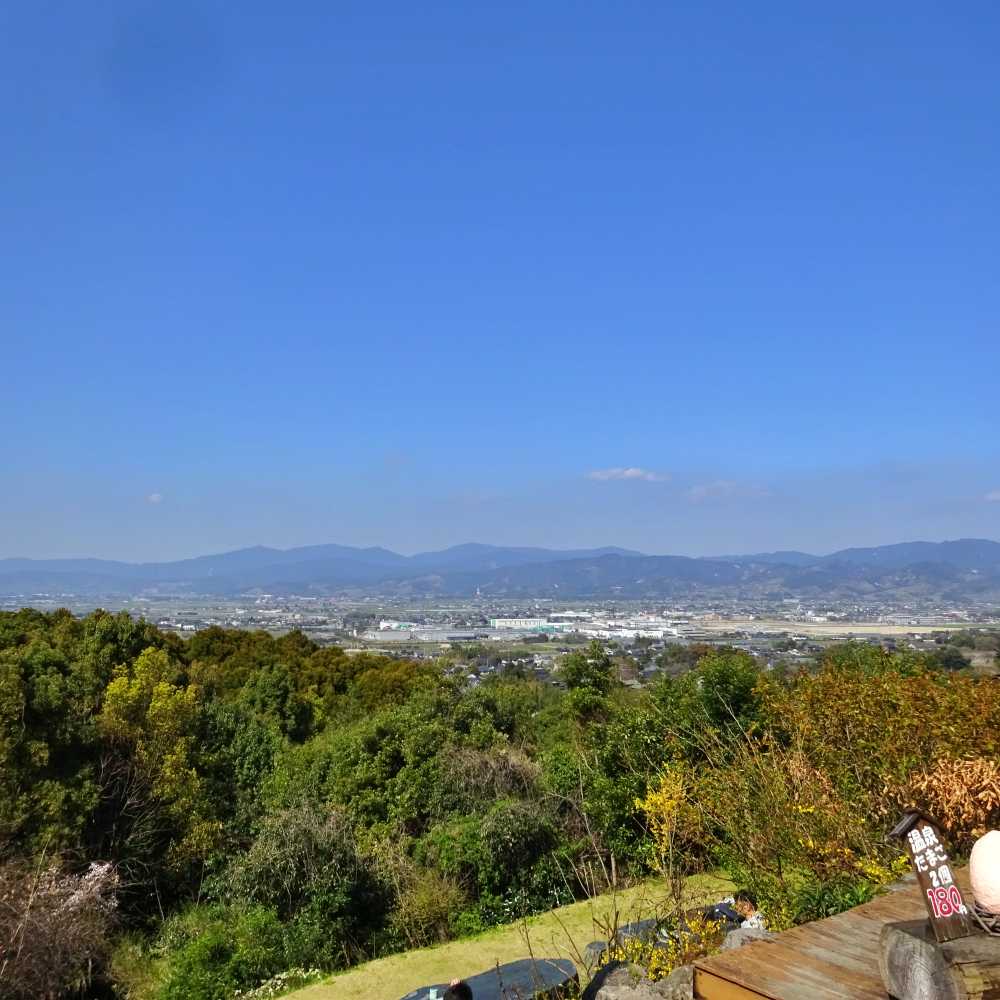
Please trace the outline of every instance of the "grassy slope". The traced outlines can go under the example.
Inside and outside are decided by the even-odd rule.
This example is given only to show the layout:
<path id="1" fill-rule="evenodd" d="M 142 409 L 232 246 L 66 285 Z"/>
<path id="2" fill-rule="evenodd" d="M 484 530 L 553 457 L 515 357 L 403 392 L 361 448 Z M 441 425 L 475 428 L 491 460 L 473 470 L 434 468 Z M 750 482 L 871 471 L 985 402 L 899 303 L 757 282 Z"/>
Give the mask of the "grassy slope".
<path id="1" fill-rule="evenodd" d="M 670 910 L 663 882 L 653 880 L 627 890 L 559 908 L 520 923 L 497 928 L 476 937 L 464 939 L 433 947 L 410 951 L 378 959 L 291 994 L 294 1000 L 396 1000 L 419 986 L 483 972 L 497 964 L 528 957 L 530 953 L 538 957 L 566 957 L 577 961 L 588 943 L 607 936 L 601 929 L 613 922 L 616 909 L 619 925 Z M 709 876 L 699 876 L 689 880 L 686 891 L 691 905 L 715 901 L 732 889 L 729 882 Z"/>

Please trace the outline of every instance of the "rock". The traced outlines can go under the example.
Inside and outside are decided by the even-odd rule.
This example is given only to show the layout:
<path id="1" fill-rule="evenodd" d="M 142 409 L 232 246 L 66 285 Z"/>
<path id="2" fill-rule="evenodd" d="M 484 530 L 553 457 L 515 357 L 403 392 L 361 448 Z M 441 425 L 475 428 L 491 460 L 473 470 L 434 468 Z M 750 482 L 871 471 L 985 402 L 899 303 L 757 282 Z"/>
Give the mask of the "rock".
<path id="1" fill-rule="evenodd" d="M 659 996 L 649 991 L 653 984 L 644 979 L 645 970 L 625 962 L 612 962 L 600 969 L 582 994 L 582 1000 L 660 1000 Z"/>
<path id="2" fill-rule="evenodd" d="M 656 995 L 665 1000 L 692 1000 L 694 993 L 694 965 L 684 965 L 674 970 L 669 976 L 653 985 Z"/>
<path id="3" fill-rule="evenodd" d="M 722 950 L 728 950 L 737 949 L 761 940 L 769 940 L 775 938 L 774 934 L 762 928 L 750 926 L 743 926 L 728 932 L 721 946 Z"/>
<path id="4" fill-rule="evenodd" d="M 657 933 L 657 922 L 654 918 L 626 924 L 619 928 L 616 935 L 617 942 L 621 944 L 630 939 L 637 939 L 644 942 L 655 940 Z"/>
<path id="5" fill-rule="evenodd" d="M 600 969 L 583 994 L 583 1000 L 690 1000 L 693 996 L 693 966 L 684 966 L 676 970 L 663 980 L 656 982 L 644 978 L 645 970 L 640 967 L 621 962 L 613 962 Z"/>
<path id="6" fill-rule="evenodd" d="M 586 971 L 589 975 L 600 965 L 603 957 L 608 947 L 608 942 L 599 940 L 590 943 L 585 948 L 581 957 Z"/>

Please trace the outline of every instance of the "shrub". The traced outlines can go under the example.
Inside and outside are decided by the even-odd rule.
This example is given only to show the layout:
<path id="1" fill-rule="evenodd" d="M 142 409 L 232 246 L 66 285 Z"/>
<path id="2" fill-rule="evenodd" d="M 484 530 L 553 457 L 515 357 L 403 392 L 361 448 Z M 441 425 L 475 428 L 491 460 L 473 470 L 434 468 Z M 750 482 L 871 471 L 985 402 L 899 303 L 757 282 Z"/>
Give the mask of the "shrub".
<path id="1" fill-rule="evenodd" d="M 1000 825 L 1000 763 L 985 758 L 967 759 L 941 758 L 930 768 L 914 777 L 908 785 L 908 796 L 924 808 L 940 822 L 949 836 L 953 848 L 960 851 L 971 849 L 972 843 L 989 829 Z"/>
<path id="2" fill-rule="evenodd" d="M 845 801 L 828 777 L 799 750 L 745 736 L 723 744 L 718 736 L 706 731 L 701 747 L 705 763 L 696 772 L 667 771 L 660 789 L 648 795 L 642 804 L 663 855 L 689 869 L 700 863 L 702 851 L 727 870 L 732 878 L 755 897 L 773 928 L 791 925 L 803 905 L 797 897 L 805 887 L 818 891 L 866 880 L 877 887 L 895 876 L 894 855 L 877 828 L 873 828 Z"/>
<path id="3" fill-rule="evenodd" d="M 534 864 L 556 847 L 555 831 L 548 818 L 535 804 L 513 800 L 503 800 L 496 803 L 483 818 L 481 830 L 487 859 L 486 866 L 480 870 L 480 884 L 485 888 L 501 892 L 505 886 L 518 884 Z"/>
<path id="4" fill-rule="evenodd" d="M 649 979 L 656 981 L 663 979 L 676 969 L 718 950 L 725 937 L 725 924 L 721 921 L 708 919 L 704 914 L 690 914 L 672 926 L 669 938 L 665 941 L 655 940 L 651 941 L 633 937 L 628 938 L 623 942 L 612 944 L 605 956 L 604 961 L 625 961 L 645 969 Z"/>
<path id="5" fill-rule="evenodd" d="M 475 903 L 473 917 L 465 916 L 455 925 L 467 930 L 471 927 L 480 928 L 507 921 L 571 900 L 572 895 L 554 855 L 560 846 L 555 826 L 539 804 L 515 800 L 498 801 L 482 816 L 472 816 L 439 824 L 415 846 L 415 856 L 425 866 L 435 868 L 457 884 Z"/>
<path id="6" fill-rule="evenodd" d="M 453 922 L 466 904 L 465 894 L 456 881 L 432 869 L 414 868 L 401 887 L 394 910 L 392 921 L 397 933 L 408 943 L 408 947 L 422 947 L 447 940 L 451 935 Z"/>
<path id="7" fill-rule="evenodd" d="M 533 790 L 540 773 L 540 767 L 522 752 L 506 748 L 498 750 L 485 751 L 468 747 L 458 749 L 447 757 L 443 777 L 453 788 L 456 801 L 466 808 L 473 808 L 481 803 L 515 795 L 520 796 L 528 794 Z"/>
<path id="8" fill-rule="evenodd" d="M 762 681 L 750 689 L 749 663 L 736 684 L 720 672 L 723 658 L 705 657 L 697 670 L 657 694 L 673 725 L 665 738 L 675 758 L 662 774 L 661 784 L 637 802 L 646 816 L 661 858 L 688 870 L 712 859 L 755 896 L 773 927 L 831 914 L 866 900 L 909 867 L 884 836 L 902 807 L 915 799 L 941 818 L 960 847 L 1000 813 L 1000 769 L 993 762 L 1000 744 L 1000 687 L 990 681 L 930 668 L 922 657 L 851 644 L 829 650 L 816 674 L 801 673 L 784 682 Z M 723 701 L 706 700 L 706 690 L 726 691 Z M 719 708 L 735 700 L 728 725 Z M 695 723 L 699 711 L 707 723 L 699 729 Z"/>
<path id="9" fill-rule="evenodd" d="M 568 703 L 572 712 L 583 721 L 596 718 L 604 714 L 608 707 L 607 698 L 615 683 L 615 666 L 598 641 L 593 641 L 586 650 L 566 655 L 558 666 L 559 676 L 568 689 Z"/>
<path id="10" fill-rule="evenodd" d="M 474 816 L 451 819 L 436 825 L 414 846 L 414 854 L 417 862 L 436 869 L 456 882 L 470 895 L 476 895 L 480 884 L 480 873 L 488 864 L 479 818 Z"/>
<path id="11" fill-rule="evenodd" d="M 240 1000 L 271 1000 L 285 995 L 291 991 L 319 981 L 323 975 L 321 970 L 296 967 L 280 973 L 253 989 L 239 993 Z"/>
<path id="12" fill-rule="evenodd" d="M 682 763 L 675 763 L 662 771 L 658 787 L 649 790 L 644 799 L 636 799 L 635 806 L 645 815 L 655 850 L 656 864 L 668 882 L 673 899 L 680 901 L 684 877 L 699 866 L 704 852 L 704 826 L 700 812 L 692 801 L 692 775 Z"/>
<path id="13" fill-rule="evenodd" d="M 678 677 L 662 676 L 650 688 L 652 705 L 660 717 L 659 727 L 670 744 L 674 755 L 681 754 L 695 762 L 701 750 L 700 736 L 706 728 L 727 735 L 752 728 L 759 719 L 765 683 L 756 660 L 748 653 L 723 647 L 701 656 L 697 667 Z"/>
<path id="14" fill-rule="evenodd" d="M 843 877 L 826 882 L 807 882 L 798 887 L 792 894 L 791 903 L 791 921 L 796 924 L 826 918 L 871 901 L 878 892 L 879 883 L 863 877 L 853 878 Z"/>
<path id="15" fill-rule="evenodd" d="M 26 863 L 6 862 L 0 865 L 0 994 L 13 1000 L 31 1000 L 85 989 L 102 969 L 110 953 L 109 940 L 115 914 L 117 876 L 110 864 L 95 864 L 83 875 L 65 874 L 56 867 L 34 869 Z"/>
<path id="16" fill-rule="evenodd" d="M 224 893 L 232 902 L 247 901 L 267 905 L 292 923 L 289 945 L 298 964 L 337 967 L 365 953 L 362 941 L 368 929 L 378 923 L 384 912 L 384 903 L 371 862 L 362 855 L 346 817 L 339 811 L 305 803 L 267 816 L 251 847 L 233 862 L 222 878 Z"/>
<path id="17" fill-rule="evenodd" d="M 109 962 L 109 977 L 114 986 L 116 995 L 128 1000 L 128 998 L 147 998 L 154 997 L 160 982 L 160 970 L 164 961 L 154 953 L 146 936 L 136 932 L 127 932 L 117 940 Z"/>
<path id="18" fill-rule="evenodd" d="M 910 778 L 942 758 L 982 757 L 995 758 L 1000 750 L 1000 686 L 987 679 L 933 670 L 908 655 L 893 656 L 880 650 L 849 644 L 829 652 L 817 674 L 799 674 L 786 687 L 770 686 L 766 692 L 764 708 L 767 724 L 776 739 L 799 748 L 813 766 L 819 768 L 859 813 L 881 828 L 894 822 L 905 803 Z"/>
<path id="19" fill-rule="evenodd" d="M 274 911 L 258 906 L 243 908 L 213 906 L 193 908 L 161 937 L 160 946 L 165 952 L 166 975 L 156 1000 L 229 1000 L 235 990 L 256 986 L 283 970 L 287 964 L 282 925 Z M 179 938 L 182 942 L 175 950 L 170 946 Z M 191 937 L 195 928 L 201 929 Z"/>

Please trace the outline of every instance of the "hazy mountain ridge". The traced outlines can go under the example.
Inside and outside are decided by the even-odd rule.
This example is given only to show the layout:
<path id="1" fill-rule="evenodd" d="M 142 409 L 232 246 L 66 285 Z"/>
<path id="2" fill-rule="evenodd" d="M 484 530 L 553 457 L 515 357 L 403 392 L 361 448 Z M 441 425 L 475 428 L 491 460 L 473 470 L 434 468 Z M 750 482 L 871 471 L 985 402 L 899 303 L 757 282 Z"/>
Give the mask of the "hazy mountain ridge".
<path id="1" fill-rule="evenodd" d="M 154 590 L 225 595 L 258 592 L 312 594 L 373 591 L 467 596 L 479 592 L 491 596 L 602 597 L 667 597 L 694 592 L 708 594 L 742 593 L 751 596 L 818 596 L 824 593 L 863 597 L 881 593 L 908 593 L 957 599 L 1000 593 L 1000 543 L 983 539 L 961 539 L 942 542 L 914 542 L 843 550 L 822 556 L 792 551 L 721 557 L 651 556 L 615 547 L 579 550 L 495 546 L 473 543 L 406 556 L 378 547 L 363 548 L 330 544 L 282 550 L 260 546 L 173 562 L 135 563 L 95 559 L 30 560 L 21 558 L 0 560 L 0 594 L 23 594 L 42 591 L 83 594 L 123 594 Z"/>
<path id="2" fill-rule="evenodd" d="M 749 598 L 830 598 L 868 600 L 876 597 L 897 598 L 907 595 L 933 599 L 962 600 L 1000 594 L 1000 561 L 987 571 L 946 562 L 929 562 L 877 567 L 826 556 L 809 565 L 776 564 L 744 556 L 738 561 L 687 559 L 683 557 L 600 558 L 522 567 L 475 578 L 444 577 L 440 592 L 470 593 L 474 584 L 484 594 L 499 596 L 548 596 L 653 598 L 700 594 L 707 597 L 739 594 Z"/>

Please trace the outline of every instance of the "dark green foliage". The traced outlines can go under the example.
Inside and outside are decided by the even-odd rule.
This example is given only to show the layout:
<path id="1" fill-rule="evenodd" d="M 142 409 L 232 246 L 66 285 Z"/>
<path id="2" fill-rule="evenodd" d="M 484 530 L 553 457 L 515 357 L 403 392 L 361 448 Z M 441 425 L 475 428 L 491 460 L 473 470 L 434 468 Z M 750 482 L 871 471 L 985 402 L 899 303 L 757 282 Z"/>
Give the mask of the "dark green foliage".
<path id="1" fill-rule="evenodd" d="M 937 667 L 946 670 L 961 670 L 971 666 L 971 660 L 964 655 L 959 648 L 953 645 L 946 645 L 932 655 L 932 659 Z"/>
<path id="2" fill-rule="evenodd" d="M 669 729 L 685 745 L 694 745 L 698 740 L 688 741 L 685 736 L 695 737 L 707 727 L 725 732 L 751 729 L 759 713 L 758 686 L 762 677 L 757 662 L 747 653 L 723 647 L 701 656 L 696 668 L 675 679 L 664 678 L 655 685 L 652 693 L 654 703 L 669 721 Z"/>
<path id="3" fill-rule="evenodd" d="M 63 651 L 41 635 L 34 635 L 12 648 L 0 652 L 0 842 L 25 853 L 72 847 L 81 838 L 87 815 L 96 807 L 99 795 L 97 769 L 98 747 L 92 707 L 99 703 L 100 691 L 86 662 L 69 660 Z"/>
<path id="4" fill-rule="evenodd" d="M 205 793 L 216 805 L 227 843 L 241 845 L 249 840 L 263 809 L 260 794 L 261 786 L 273 772 L 275 761 L 285 744 L 279 735 L 245 707 L 215 700 L 207 702 L 202 709 L 199 741 L 205 766 Z"/>
<path id="5" fill-rule="evenodd" d="M 373 867 L 360 850 L 350 823 L 342 812 L 304 801 L 295 807 L 267 815 L 250 847 L 232 861 L 220 880 L 220 891 L 234 903 L 249 901 L 265 905 L 276 911 L 281 919 L 289 923 L 298 965 L 336 968 L 365 953 L 363 943 L 383 919 L 387 906 Z"/>
<path id="6" fill-rule="evenodd" d="M 238 703 L 244 705 L 260 719 L 264 720 L 293 742 L 302 742 L 310 735 L 313 721 L 313 706 L 297 690 L 291 670 L 282 662 L 271 662 L 261 667 L 250 676 L 242 689 Z"/>
<path id="7" fill-rule="evenodd" d="M 584 651 L 566 655 L 560 665 L 559 675 L 569 690 L 588 689 L 598 696 L 606 696 L 611 689 L 614 677 L 612 660 L 596 640 Z"/>
<path id="8" fill-rule="evenodd" d="M 148 624 L 134 621 L 129 615 L 96 612 L 81 623 L 63 610 L 48 615 L 28 610 L 0 616 L 0 850 L 25 852 L 71 850 L 80 841 L 90 813 L 96 808 L 100 797 L 100 749 L 95 720 L 106 688 L 116 667 L 128 662 L 149 646 L 170 646 L 169 641 Z"/>
<path id="9" fill-rule="evenodd" d="M 562 766 L 564 794 L 574 799 L 573 788 L 564 783 L 575 778 L 569 768 L 577 768 L 577 784 L 582 780 L 586 812 L 593 827 L 601 832 L 603 846 L 618 862 L 646 864 L 650 858 L 647 832 L 636 807 L 636 800 L 645 796 L 649 780 L 655 780 L 671 752 L 669 729 L 670 717 L 647 698 L 631 699 L 617 705 L 612 716 L 605 724 L 593 728 L 588 734 L 590 751 L 582 760 L 591 765 L 580 771 L 580 760 L 573 755 L 566 756 Z"/>
<path id="10" fill-rule="evenodd" d="M 482 815 L 456 819 L 435 826 L 418 845 L 418 858 L 455 880 L 473 902 L 469 912 L 459 916 L 458 923 L 467 930 L 476 930 L 573 900 L 567 874 L 560 865 L 559 836 L 554 818 L 520 800 L 500 800 Z"/>
<path id="11" fill-rule="evenodd" d="M 823 883 L 809 882 L 797 890 L 793 897 L 792 922 L 797 924 L 826 918 L 871 901 L 877 893 L 879 887 L 870 880 L 858 878 L 853 880 L 842 879 Z"/>
<path id="12" fill-rule="evenodd" d="M 229 1000 L 235 990 L 254 986 L 283 970 L 287 965 L 284 928 L 274 911 L 257 905 L 244 908 L 198 907 L 164 929 L 159 945 L 168 957 L 165 979 L 156 1000 Z"/>
<path id="13" fill-rule="evenodd" d="M 119 867 L 121 928 L 148 932 L 161 925 L 155 949 L 164 957 L 161 1000 L 221 996 L 255 984 L 290 963 L 335 968 L 415 938 L 395 915 L 409 913 L 433 939 L 451 928 L 480 927 L 569 900 L 574 882 L 565 874 L 578 852 L 580 801 L 570 808 L 547 796 L 538 757 L 545 750 L 575 760 L 576 717 L 560 692 L 532 680 L 492 679 L 472 691 L 447 678 L 439 666 L 319 648 L 298 632 L 282 637 L 211 628 L 183 643 L 125 615 L 97 613 L 84 619 L 27 611 L 0 616 L 0 856 L 30 858 L 43 851 L 64 853 L 72 863 L 109 858 Z M 606 700 L 614 687 L 610 662 L 601 654 L 574 679 L 575 688 Z"/>
<path id="14" fill-rule="evenodd" d="M 666 767 L 697 777 L 732 766 L 735 749 L 769 731 L 776 746 L 791 742 L 783 719 L 820 720 L 833 700 L 818 691 L 811 702 L 808 675 L 786 678 L 762 673 L 753 657 L 726 647 L 670 646 L 659 657 L 665 676 L 639 691 L 618 682 L 634 665 L 594 644 L 563 657 L 557 675 L 565 689 L 512 675 L 490 678 L 471 688 L 441 665 L 318 647 L 300 632 L 282 636 L 210 628 L 182 642 L 124 614 L 98 612 L 78 620 L 66 612 L 0 613 L 0 860 L 32 866 L 43 853 L 80 872 L 92 861 L 112 860 L 119 875 L 118 926 L 160 972 L 157 1000 L 212 1000 L 255 985 L 288 966 L 338 968 L 394 948 L 425 944 L 549 908 L 618 878 L 649 872 L 656 856 L 640 802 L 656 789 Z M 844 686 L 922 685 L 931 693 L 975 683 L 959 651 L 943 644 L 932 657 L 851 643 L 825 656 Z M 790 919 L 833 912 L 870 891 L 863 881 L 831 878 L 805 887 L 791 903 Z M 815 722 L 810 752 L 832 775 L 839 751 L 828 739 L 834 723 Z M 852 759 L 842 781 L 867 780 L 865 768 Z M 734 854 L 694 845 L 704 863 Z"/>
<path id="15" fill-rule="evenodd" d="M 568 689 L 570 707 L 573 713 L 582 720 L 592 720 L 603 715 L 607 708 L 607 698 L 616 681 L 616 670 L 611 658 L 599 643 L 594 640 L 586 650 L 566 655 L 559 666 L 559 677 Z"/>
<path id="16" fill-rule="evenodd" d="M 682 644 L 678 643 L 667 643 L 657 659 L 657 663 L 664 672 L 671 675 L 676 675 L 694 668 L 702 656 L 713 651 L 715 647 L 701 643 Z"/>

